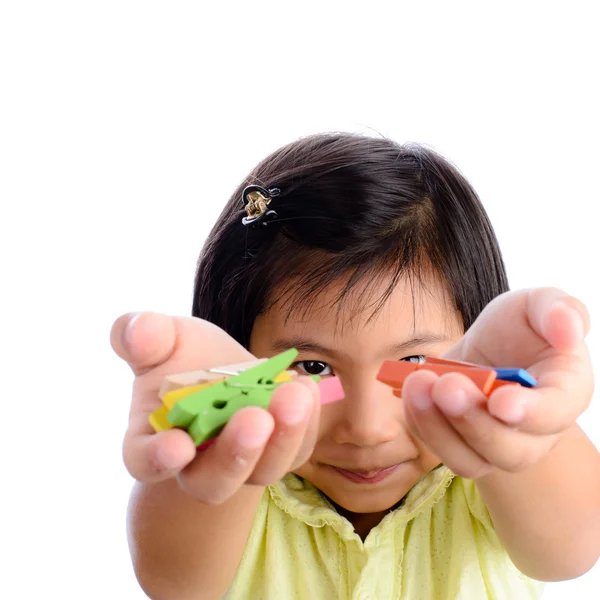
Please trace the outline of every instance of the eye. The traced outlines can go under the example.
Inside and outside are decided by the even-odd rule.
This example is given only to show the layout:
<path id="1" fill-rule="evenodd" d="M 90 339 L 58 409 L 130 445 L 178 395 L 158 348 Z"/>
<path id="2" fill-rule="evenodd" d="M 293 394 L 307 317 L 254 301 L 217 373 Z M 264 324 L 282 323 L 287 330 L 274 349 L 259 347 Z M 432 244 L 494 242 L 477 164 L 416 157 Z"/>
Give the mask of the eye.
<path id="1" fill-rule="evenodd" d="M 423 364 L 427 361 L 425 355 L 410 355 L 412 356 L 405 357 L 399 360 L 406 362 L 414 363 L 419 364 Z"/>
<path id="2" fill-rule="evenodd" d="M 299 361 L 291 365 L 295 368 L 297 368 L 309 375 L 315 375 L 324 376 L 333 374 L 331 367 L 326 363 L 319 361 Z"/>

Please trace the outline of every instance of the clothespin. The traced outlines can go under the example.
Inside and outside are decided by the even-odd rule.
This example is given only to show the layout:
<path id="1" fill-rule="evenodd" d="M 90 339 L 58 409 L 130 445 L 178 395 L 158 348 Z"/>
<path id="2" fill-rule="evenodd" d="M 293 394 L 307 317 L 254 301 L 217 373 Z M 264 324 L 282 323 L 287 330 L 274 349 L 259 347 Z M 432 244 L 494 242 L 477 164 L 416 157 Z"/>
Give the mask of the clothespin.
<path id="1" fill-rule="evenodd" d="M 220 431 L 236 411 L 245 406 L 251 405 L 267 408 L 274 390 L 281 384 L 292 380 L 298 374 L 294 371 L 287 371 L 298 354 L 297 350 L 292 349 L 271 358 L 258 360 L 231 367 L 223 367 L 169 377 L 163 383 L 160 394 L 163 404 L 160 408 L 153 412 L 149 420 L 155 431 L 177 427 L 187 430 L 197 447 L 217 436 Z M 329 378 L 321 382 L 319 376 L 310 376 L 320 384 L 322 405 L 340 399 L 345 395 L 338 378 Z"/>
<path id="2" fill-rule="evenodd" d="M 429 370 L 439 375 L 452 372 L 462 373 L 469 377 L 479 388 L 487 398 L 498 387 L 506 385 L 520 385 L 526 387 L 534 387 L 537 383 L 537 379 L 523 369 L 492 368 L 477 364 L 430 357 L 426 357 L 424 363 L 413 363 L 401 361 L 385 361 L 378 374 L 377 379 L 394 388 L 394 395 L 401 397 L 402 386 L 407 376 L 418 370 Z"/>

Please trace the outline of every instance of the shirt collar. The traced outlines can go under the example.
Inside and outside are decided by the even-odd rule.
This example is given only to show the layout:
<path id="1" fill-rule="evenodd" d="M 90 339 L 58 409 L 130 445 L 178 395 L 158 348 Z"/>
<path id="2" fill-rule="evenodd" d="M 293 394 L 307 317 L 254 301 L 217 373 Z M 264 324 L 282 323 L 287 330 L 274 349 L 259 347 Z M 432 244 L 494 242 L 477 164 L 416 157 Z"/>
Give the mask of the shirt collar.
<path id="1" fill-rule="evenodd" d="M 326 497 L 313 484 L 289 472 L 282 480 L 268 487 L 271 497 L 277 506 L 292 517 L 312 527 L 332 526 L 342 537 L 348 539 L 355 536 L 353 525 L 344 517 L 338 513 Z M 421 512 L 431 507 L 442 498 L 455 475 L 445 465 L 440 465 L 424 476 L 406 495 L 401 505 L 389 512 L 375 529 L 383 530 L 411 520 Z"/>

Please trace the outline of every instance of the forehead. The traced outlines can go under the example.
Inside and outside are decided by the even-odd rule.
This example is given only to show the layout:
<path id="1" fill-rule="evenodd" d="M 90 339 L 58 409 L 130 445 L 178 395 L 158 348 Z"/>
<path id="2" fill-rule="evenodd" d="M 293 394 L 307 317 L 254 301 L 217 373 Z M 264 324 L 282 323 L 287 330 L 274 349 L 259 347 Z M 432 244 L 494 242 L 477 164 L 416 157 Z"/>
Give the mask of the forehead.
<path id="1" fill-rule="evenodd" d="M 370 280 L 356 285 L 346 293 L 347 280 L 337 281 L 325 290 L 304 301 L 300 293 L 277 299 L 265 313 L 257 318 L 253 334 L 274 339 L 284 337 L 309 335 L 313 338 L 330 340 L 334 338 L 338 341 L 377 339 L 383 344 L 393 339 L 408 338 L 416 333 L 432 334 L 441 337 L 454 338 L 462 333 L 460 314 L 455 309 L 445 286 L 436 276 L 424 274 L 417 279 L 409 276 L 401 277 L 386 298 L 386 292 L 390 286 L 390 279 L 383 278 L 379 281 Z"/>

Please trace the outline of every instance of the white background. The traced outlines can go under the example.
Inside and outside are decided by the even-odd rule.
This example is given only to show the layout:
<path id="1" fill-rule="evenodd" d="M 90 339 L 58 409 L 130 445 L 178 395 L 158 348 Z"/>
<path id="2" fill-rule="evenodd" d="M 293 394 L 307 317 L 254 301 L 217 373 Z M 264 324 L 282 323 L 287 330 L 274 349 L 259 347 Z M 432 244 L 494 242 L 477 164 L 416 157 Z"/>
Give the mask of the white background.
<path id="1" fill-rule="evenodd" d="M 110 350 L 109 333 L 113 320 L 123 312 L 142 309 L 189 314 L 195 263 L 204 238 L 229 194 L 255 163 L 277 147 L 302 135 L 332 129 L 380 133 L 399 140 L 428 142 L 454 161 L 474 184 L 490 214 L 502 246 L 513 288 L 556 284 L 585 301 L 596 321 L 600 315 L 600 295 L 597 282 L 598 234 L 598 58 L 600 50 L 592 3 L 448 3 L 350 2 L 209 3 L 134 1 L 80 2 L 7 0 L 0 7 L 0 186 L 2 422 L 0 436 L 3 463 L 0 598 L 20 599 L 53 596 L 66 599 L 144 598 L 132 574 L 125 534 L 125 512 L 131 481 L 121 462 L 121 441 L 126 425 L 132 375 Z M 600 564 L 579 580 L 549 586 L 545 598 L 598 599 Z M 598 400 L 579 421 L 596 445 L 600 445 Z M 600 364 L 597 330 L 589 335 L 596 373 Z"/>

